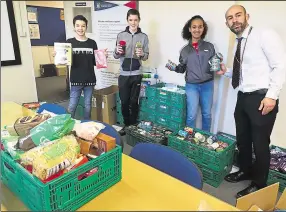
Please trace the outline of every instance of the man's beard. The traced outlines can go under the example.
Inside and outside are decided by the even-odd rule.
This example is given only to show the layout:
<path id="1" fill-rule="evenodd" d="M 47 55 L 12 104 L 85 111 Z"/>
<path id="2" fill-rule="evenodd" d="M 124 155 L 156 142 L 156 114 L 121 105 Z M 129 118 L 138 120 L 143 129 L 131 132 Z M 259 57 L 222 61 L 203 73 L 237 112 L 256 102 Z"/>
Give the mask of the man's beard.
<path id="1" fill-rule="evenodd" d="M 247 25 L 247 24 L 246 20 L 244 23 L 234 23 L 230 29 L 233 33 L 237 35 L 242 33 L 245 29 Z M 237 31 L 234 26 L 239 26 L 239 30 Z"/>

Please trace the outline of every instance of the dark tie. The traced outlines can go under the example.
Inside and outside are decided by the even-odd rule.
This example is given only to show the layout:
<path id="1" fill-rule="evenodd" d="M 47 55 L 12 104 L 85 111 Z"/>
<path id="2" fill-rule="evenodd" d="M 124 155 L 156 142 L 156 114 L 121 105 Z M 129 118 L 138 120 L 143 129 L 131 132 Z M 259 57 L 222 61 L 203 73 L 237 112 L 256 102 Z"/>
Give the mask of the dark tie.
<path id="1" fill-rule="evenodd" d="M 234 89 L 239 86 L 240 78 L 241 62 L 241 53 L 240 55 L 241 49 L 241 44 L 242 38 L 238 38 L 238 42 L 236 51 L 233 63 L 233 70 L 232 81 L 232 85 Z"/>

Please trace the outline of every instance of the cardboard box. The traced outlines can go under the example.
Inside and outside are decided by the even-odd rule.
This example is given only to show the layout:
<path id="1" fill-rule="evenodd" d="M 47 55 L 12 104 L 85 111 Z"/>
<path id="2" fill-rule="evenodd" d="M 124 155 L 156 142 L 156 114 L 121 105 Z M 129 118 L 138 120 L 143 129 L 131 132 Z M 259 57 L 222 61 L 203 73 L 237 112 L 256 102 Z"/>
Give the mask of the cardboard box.
<path id="1" fill-rule="evenodd" d="M 112 86 L 105 88 L 97 90 L 94 90 L 93 94 L 92 103 L 92 107 L 91 116 L 92 120 L 97 120 L 112 125 L 116 123 L 116 94 L 118 91 L 118 86 L 112 85 Z"/>
<path id="2" fill-rule="evenodd" d="M 100 132 L 96 137 L 94 141 L 94 145 L 102 151 L 105 152 L 107 152 L 115 148 L 116 146 L 116 139 L 112 137 Z"/>
<path id="3" fill-rule="evenodd" d="M 56 65 L 57 71 L 57 76 L 66 76 L 67 74 L 67 66 L 63 65 L 58 65 L 57 67 Z"/>
<path id="4" fill-rule="evenodd" d="M 244 211 L 263 211 L 286 210 L 286 189 L 285 189 L 280 198 L 278 202 L 277 201 L 277 197 L 279 190 L 279 183 L 276 183 L 269 186 L 247 195 L 237 199 L 236 207 L 241 210 Z"/>

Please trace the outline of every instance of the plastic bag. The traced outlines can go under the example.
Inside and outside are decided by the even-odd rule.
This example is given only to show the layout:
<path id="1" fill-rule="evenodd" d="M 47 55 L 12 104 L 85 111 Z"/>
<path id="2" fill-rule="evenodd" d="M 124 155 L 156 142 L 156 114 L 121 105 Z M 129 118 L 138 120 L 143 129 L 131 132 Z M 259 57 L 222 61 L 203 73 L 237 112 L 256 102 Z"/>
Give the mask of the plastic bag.
<path id="1" fill-rule="evenodd" d="M 96 65 L 97 69 L 106 68 L 107 68 L 107 59 L 104 53 L 106 51 L 103 49 L 101 50 L 95 50 L 94 52 L 96 61 Z"/>
<path id="2" fill-rule="evenodd" d="M 65 169 L 74 164 L 80 151 L 80 147 L 74 135 L 63 136 L 62 138 L 50 143 L 43 146 L 38 147 L 29 151 L 22 155 L 21 159 L 23 164 L 27 166 L 28 165 L 32 165 L 33 169 L 32 174 L 42 180 L 45 180 L 57 173 Z"/>
<path id="3" fill-rule="evenodd" d="M 16 147 L 17 148 L 21 149 L 26 151 L 31 149 L 44 143 L 55 140 L 61 138 L 71 132 L 74 126 L 75 122 L 75 120 L 71 118 L 71 114 L 62 114 L 64 115 L 59 115 L 52 117 L 38 125 L 30 130 L 30 134 L 26 136 L 22 137 L 20 137 Z"/>
<path id="4" fill-rule="evenodd" d="M 18 149 L 15 147 L 18 141 L 19 136 L 9 136 L 11 137 L 6 137 L 1 139 L 1 143 L 2 143 L 4 147 L 4 151 L 8 153 L 14 160 L 19 160 L 22 154 L 26 153 L 25 152 L 19 149 Z"/>
<path id="5" fill-rule="evenodd" d="M 77 136 L 81 138 L 89 141 L 93 141 L 97 135 L 98 135 L 101 130 L 105 128 L 105 126 L 103 124 L 94 122 L 83 122 L 85 123 L 75 124 L 74 128 L 74 132 L 75 130 Z"/>
<path id="6" fill-rule="evenodd" d="M 13 136 L 25 136 L 30 134 L 30 130 L 41 123 L 45 121 L 51 117 L 49 114 L 37 114 L 33 116 L 25 116 L 18 119 L 15 122 L 12 126 L 6 126 L 7 131 Z"/>

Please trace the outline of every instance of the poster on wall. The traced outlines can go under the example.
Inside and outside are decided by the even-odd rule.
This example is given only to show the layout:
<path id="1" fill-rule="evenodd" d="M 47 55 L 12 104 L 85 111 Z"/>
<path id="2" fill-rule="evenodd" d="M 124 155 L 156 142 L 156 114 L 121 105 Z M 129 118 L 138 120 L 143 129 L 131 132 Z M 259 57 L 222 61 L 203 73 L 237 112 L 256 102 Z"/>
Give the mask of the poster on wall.
<path id="1" fill-rule="evenodd" d="M 40 34 L 39 25 L 37 24 L 29 24 L 30 38 L 31 39 L 40 39 Z"/>
<path id="2" fill-rule="evenodd" d="M 31 23 L 38 23 L 37 10 L 37 8 L 33 7 L 27 7 L 27 12 L 28 22 Z"/>
<path id="3" fill-rule="evenodd" d="M 119 71 L 119 60 L 113 59 L 113 54 L 116 44 L 117 34 L 125 30 L 127 24 L 126 15 L 129 9 L 133 8 L 136 9 L 138 5 L 138 1 L 100 1 L 94 0 L 94 10 L 92 16 L 92 34 L 94 35 L 93 39 L 95 39 L 100 49 L 104 48 L 108 48 L 108 68 L 104 70 L 105 69 L 96 70 L 97 79 L 98 83 L 100 81 L 105 82 L 99 85 L 100 88 L 107 87 L 111 85 L 117 85 L 117 79 Z"/>
<path id="4" fill-rule="evenodd" d="M 62 8 L 60 11 L 60 20 L 64 20 L 64 10 Z"/>

